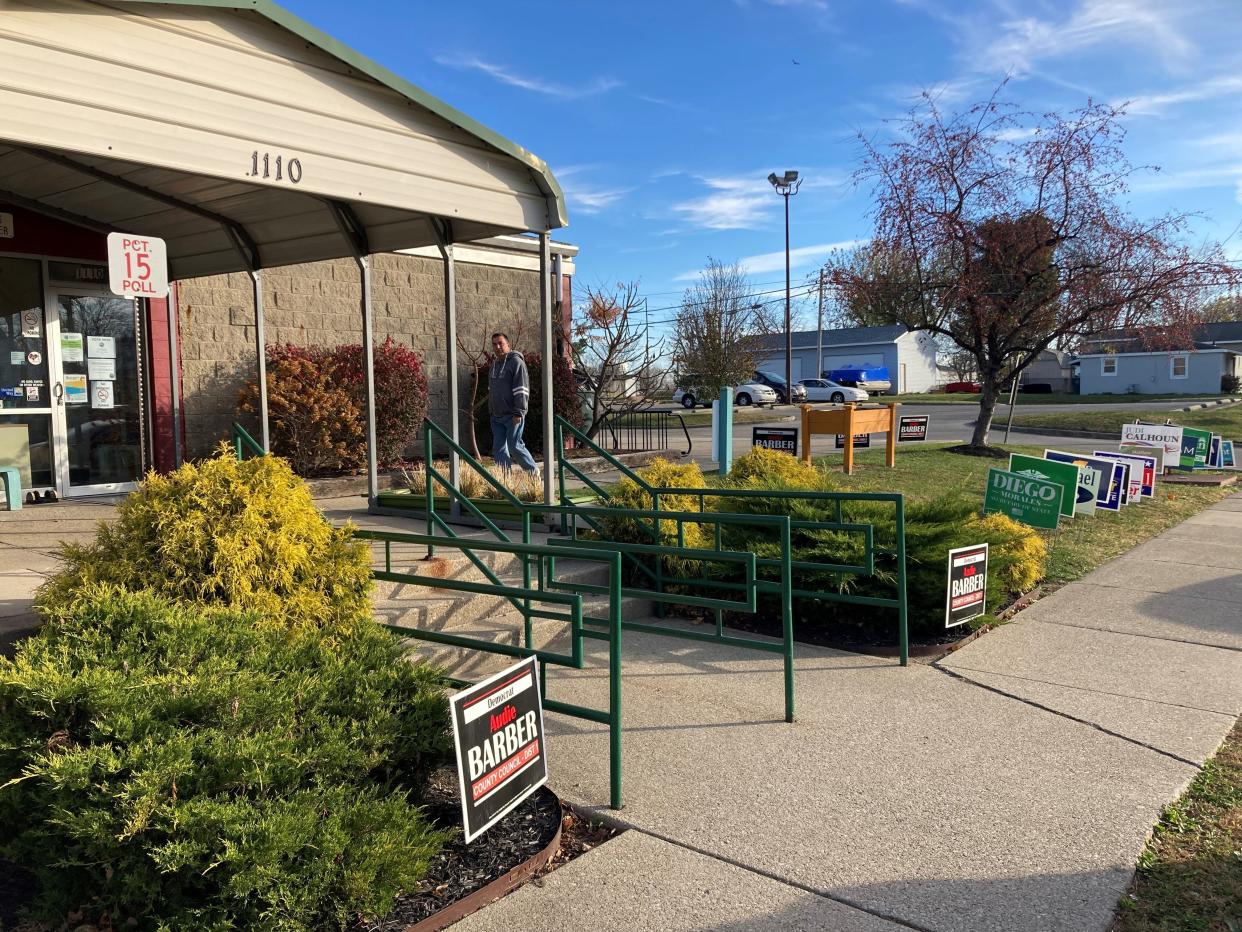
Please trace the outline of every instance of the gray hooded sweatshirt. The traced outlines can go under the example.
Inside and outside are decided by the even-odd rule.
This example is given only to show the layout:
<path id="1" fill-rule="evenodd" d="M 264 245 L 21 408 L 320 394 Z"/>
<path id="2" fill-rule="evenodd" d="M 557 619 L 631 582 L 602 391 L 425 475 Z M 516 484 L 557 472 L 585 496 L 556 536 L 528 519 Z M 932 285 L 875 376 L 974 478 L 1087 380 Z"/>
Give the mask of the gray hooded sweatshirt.
<path id="1" fill-rule="evenodd" d="M 516 351 L 510 351 L 505 357 L 494 360 L 489 370 L 489 408 L 492 416 L 497 417 L 520 415 L 524 417 L 527 413 L 530 393 L 528 370 L 522 354 Z"/>

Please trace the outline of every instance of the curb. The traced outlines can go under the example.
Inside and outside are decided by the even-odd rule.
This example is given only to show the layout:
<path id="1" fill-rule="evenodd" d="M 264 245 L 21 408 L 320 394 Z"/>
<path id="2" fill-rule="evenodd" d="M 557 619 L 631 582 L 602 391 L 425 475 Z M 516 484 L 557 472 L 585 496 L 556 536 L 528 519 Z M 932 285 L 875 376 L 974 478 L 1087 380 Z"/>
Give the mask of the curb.
<path id="1" fill-rule="evenodd" d="M 1074 439 L 1116 440 L 1117 433 L 1107 433 L 1095 431 L 1082 431 L 1067 429 L 1062 429 L 1027 427 L 1019 425 L 1014 425 L 1013 432 L 1045 436 L 1064 437 Z"/>
<path id="2" fill-rule="evenodd" d="M 1187 412 L 1225 406 L 1233 405 L 1242 402 L 1242 398 L 1230 397 L 1208 402 L 1203 402 L 1172 410 L 1176 412 Z"/>

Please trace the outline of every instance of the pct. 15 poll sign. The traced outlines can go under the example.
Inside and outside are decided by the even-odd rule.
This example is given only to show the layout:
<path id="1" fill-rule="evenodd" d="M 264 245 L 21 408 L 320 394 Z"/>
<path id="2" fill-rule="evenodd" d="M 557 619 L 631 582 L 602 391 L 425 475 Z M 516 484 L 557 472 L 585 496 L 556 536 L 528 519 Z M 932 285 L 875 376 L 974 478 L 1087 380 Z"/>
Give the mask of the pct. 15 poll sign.
<path id="1" fill-rule="evenodd" d="M 1057 529 L 1064 490 L 1059 483 L 994 468 L 989 470 L 984 503 L 984 513 L 1001 512 L 1016 520 L 1036 528 Z"/>
<path id="2" fill-rule="evenodd" d="M 535 658 L 531 657 L 450 697 L 465 839 L 469 843 L 480 836 L 547 781 L 547 771 L 542 713 Z"/>
<path id="3" fill-rule="evenodd" d="M 753 427 L 752 432 L 752 447 L 758 447 L 788 453 L 796 456 L 798 452 L 798 446 L 799 428 L 787 428 Z"/>
<path id="4" fill-rule="evenodd" d="M 112 232 L 107 236 L 107 246 L 110 289 L 114 294 L 128 298 L 161 298 L 169 295 L 166 242 L 159 238 Z"/>
<path id="5" fill-rule="evenodd" d="M 948 586 L 946 596 L 946 628 L 954 627 L 986 613 L 986 590 L 988 555 L 988 543 L 949 550 L 948 562 Z"/>
<path id="6" fill-rule="evenodd" d="M 926 441 L 929 423 L 929 415 L 908 415 L 899 417 L 898 442 Z"/>

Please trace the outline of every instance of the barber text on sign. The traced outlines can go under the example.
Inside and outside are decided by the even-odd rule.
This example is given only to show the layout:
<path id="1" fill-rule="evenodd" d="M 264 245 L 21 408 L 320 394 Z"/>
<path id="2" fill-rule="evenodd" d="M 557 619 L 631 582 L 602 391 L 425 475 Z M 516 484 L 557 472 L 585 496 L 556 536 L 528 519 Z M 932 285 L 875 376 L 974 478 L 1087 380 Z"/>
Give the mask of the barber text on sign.
<path id="1" fill-rule="evenodd" d="M 548 781 L 542 712 L 536 659 L 530 658 L 450 697 L 465 839 L 471 843 Z"/>
<path id="2" fill-rule="evenodd" d="M 783 452 L 796 456 L 798 451 L 798 428 L 766 428 L 754 427 L 752 431 L 752 446 Z"/>
<path id="3" fill-rule="evenodd" d="M 110 233 L 107 238 L 109 267 L 109 286 L 112 293 L 129 298 L 162 298 L 168 294 L 167 251 L 165 242 L 158 238 L 119 233 Z"/>

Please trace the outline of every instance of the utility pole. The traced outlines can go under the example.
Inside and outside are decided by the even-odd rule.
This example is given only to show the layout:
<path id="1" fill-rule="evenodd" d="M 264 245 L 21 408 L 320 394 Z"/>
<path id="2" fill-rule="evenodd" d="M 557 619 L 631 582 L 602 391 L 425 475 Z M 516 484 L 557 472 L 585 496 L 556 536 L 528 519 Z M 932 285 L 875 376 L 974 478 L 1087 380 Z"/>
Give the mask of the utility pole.
<path id="1" fill-rule="evenodd" d="M 822 355 L 824 288 L 825 283 L 823 267 L 819 270 L 818 291 L 818 311 L 817 334 L 816 368 L 814 377 L 817 379 L 822 377 Z"/>

